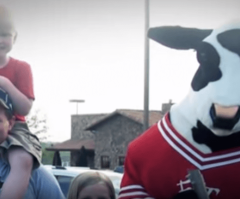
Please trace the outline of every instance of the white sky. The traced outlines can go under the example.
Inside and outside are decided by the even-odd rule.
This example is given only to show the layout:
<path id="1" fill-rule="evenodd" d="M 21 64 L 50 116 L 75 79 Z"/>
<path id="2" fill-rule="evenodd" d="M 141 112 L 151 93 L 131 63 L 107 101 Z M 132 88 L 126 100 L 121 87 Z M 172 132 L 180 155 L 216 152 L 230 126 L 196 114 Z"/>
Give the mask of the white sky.
<path id="1" fill-rule="evenodd" d="M 69 103 L 69 99 L 84 99 L 85 103 L 79 104 L 78 109 L 79 114 L 96 113 L 108 113 L 118 109 L 143 109 L 144 83 L 144 0 L 18 0 L 1 0 L 0 2 L 9 7 L 14 14 L 18 32 L 18 39 L 10 55 L 16 58 L 24 60 L 31 64 L 33 73 L 36 99 L 33 109 L 41 109 L 41 112 L 47 115 L 50 136 L 50 141 L 63 141 L 70 138 L 71 125 L 70 121 L 71 115 L 76 113 L 76 104 Z M 150 40 L 150 79 L 149 110 L 161 110 L 161 104 L 171 99 L 177 103 L 185 96 L 188 91 L 192 77 L 198 66 L 193 51 L 177 51 L 166 48 Z M 177 25 L 202 28 L 213 28 L 230 19 L 239 17 L 240 0 L 204 0 L 200 1 L 188 0 L 150 0 L 150 26 L 171 25 Z"/>

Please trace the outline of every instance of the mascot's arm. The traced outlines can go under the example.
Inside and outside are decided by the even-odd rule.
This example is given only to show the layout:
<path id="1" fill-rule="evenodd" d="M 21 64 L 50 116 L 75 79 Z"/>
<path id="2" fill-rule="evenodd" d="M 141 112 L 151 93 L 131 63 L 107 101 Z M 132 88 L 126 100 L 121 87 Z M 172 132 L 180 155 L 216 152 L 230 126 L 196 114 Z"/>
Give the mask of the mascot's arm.
<path id="1" fill-rule="evenodd" d="M 149 195 L 144 188 L 140 179 L 141 179 L 141 171 L 137 170 L 140 168 L 141 162 L 138 161 L 135 157 L 135 156 L 131 154 L 131 148 L 130 146 L 125 160 L 124 169 L 124 173 L 123 178 L 121 184 L 121 189 L 119 194 L 118 199 L 155 199 Z M 199 199 L 196 194 L 194 190 L 188 190 L 177 194 L 175 197 L 171 198 L 172 199 Z M 148 171 L 143 171 L 146 172 Z"/>
<path id="2" fill-rule="evenodd" d="M 131 155 L 131 148 L 130 146 L 128 151 L 127 154 L 125 161 L 124 168 L 124 173 L 123 178 L 121 184 L 121 188 L 120 193 L 118 199 L 131 199 L 144 198 L 153 199 L 145 190 L 142 184 L 141 183 L 140 177 L 141 173 L 137 170 L 140 168 L 141 162 L 138 162 L 135 156 Z"/>

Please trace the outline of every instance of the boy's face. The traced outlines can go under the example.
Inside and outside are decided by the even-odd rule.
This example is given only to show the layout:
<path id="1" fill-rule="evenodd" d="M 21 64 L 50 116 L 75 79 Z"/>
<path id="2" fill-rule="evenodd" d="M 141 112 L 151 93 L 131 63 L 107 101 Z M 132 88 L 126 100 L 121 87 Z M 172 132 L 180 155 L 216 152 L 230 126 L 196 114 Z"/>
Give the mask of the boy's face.
<path id="1" fill-rule="evenodd" d="M 6 22 L 0 20 L 0 57 L 3 57 L 7 55 L 11 50 L 16 38 L 16 33 L 11 25 Z"/>
<path id="2" fill-rule="evenodd" d="M 5 140 L 6 140 L 7 137 L 9 132 L 12 128 L 14 124 L 14 118 L 13 118 L 9 120 L 6 116 L 4 108 L 0 105 L 0 144 Z"/>

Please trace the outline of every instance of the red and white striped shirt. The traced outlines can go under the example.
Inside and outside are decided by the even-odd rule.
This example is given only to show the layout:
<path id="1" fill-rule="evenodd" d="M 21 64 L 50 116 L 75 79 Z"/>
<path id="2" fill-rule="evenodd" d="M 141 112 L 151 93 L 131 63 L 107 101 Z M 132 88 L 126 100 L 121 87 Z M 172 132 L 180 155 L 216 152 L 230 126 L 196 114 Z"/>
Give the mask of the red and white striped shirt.
<path id="1" fill-rule="evenodd" d="M 178 193 L 187 189 L 191 188 L 190 182 L 187 178 L 188 170 L 193 169 L 199 169 L 201 172 L 205 181 L 208 193 L 211 199 L 235 199 L 240 198 L 240 147 L 222 151 L 205 154 L 201 152 L 193 146 L 178 132 L 173 127 L 169 119 L 169 115 L 166 115 L 163 119 L 153 126 L 143 134 L 130 143 L 125 162 L 125 171 L 121 185 L 121 190 L 119 195 L 119 199 L 144 198 L 150 197 L 158 199 L 171 199 Z"/>

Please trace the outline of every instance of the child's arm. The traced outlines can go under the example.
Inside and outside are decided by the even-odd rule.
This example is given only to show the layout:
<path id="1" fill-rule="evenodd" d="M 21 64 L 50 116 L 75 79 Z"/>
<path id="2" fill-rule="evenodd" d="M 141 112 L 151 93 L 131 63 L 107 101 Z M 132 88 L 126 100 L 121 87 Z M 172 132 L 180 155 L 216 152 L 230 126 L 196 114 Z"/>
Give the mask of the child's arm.
<path id="1" fill-rule="evenodd" d="M 14 111 L 20 115 L 26 116 L 29 112 L 32 106 L 32 104 L 33 100 L 30 99 L 17 89 L 12 83 L 9 79 L 3 76 L 0 76 L 0 88 L 1 88 L 7 92 L 10 96 L 12 100 L 14 108 Z"/>
<path id="2" fill-rule="evenodd" d="M 26 192 L 29 182 L 29 178 L 30 180 L 33 164 L 33 160 L 32 156 L 23 149 L 21 148 L 15 147 L 17 148 L 11 149 L 8 152 L 8 158 L 11 169 L 9 174 L 5 182 L 4 182 L 0 196 L 0 199 L 22 199 L 24 196 Z"/>

